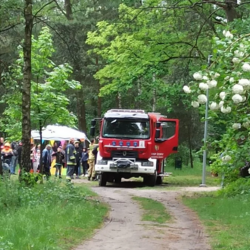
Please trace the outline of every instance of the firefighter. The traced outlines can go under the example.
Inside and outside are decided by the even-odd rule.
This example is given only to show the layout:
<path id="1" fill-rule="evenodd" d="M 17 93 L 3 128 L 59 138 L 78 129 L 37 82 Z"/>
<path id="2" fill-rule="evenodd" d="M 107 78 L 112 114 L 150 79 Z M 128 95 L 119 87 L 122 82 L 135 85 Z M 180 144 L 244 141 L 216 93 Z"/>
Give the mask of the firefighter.
<path id="1" fill-rule="evenodd" d="M 73 179 L 73 176 L 75 171 L 76 161 L 76 151 L 74 145 L 74 140 L 75 139 L 71 138 L 65 150 L 65 157 L 67 166 L 67 170 L 66 179 L 69 180 Z"/>
<path id="2" fill-rule="evenodd" d="M 95 156 L 93 152 L 94 148 L 99 145 L 95 143 L 95 139 L 91 139 L 91 142 L 88 149 L 88 154 L 89 156 L 88 161 L 89 167 L 88 176 L 88 180 L 95 180 Z"/>

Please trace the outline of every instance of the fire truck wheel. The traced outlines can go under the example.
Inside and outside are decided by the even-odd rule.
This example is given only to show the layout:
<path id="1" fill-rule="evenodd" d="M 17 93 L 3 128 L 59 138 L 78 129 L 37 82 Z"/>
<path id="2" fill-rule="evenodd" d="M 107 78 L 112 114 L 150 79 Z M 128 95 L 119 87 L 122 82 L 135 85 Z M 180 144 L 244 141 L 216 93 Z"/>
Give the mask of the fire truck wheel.
<path id="1" fill-rule="evenodd" d="M 117 183 L 117 184 L 121 183 L 121 177 L 117 176 L 119 177 L 115 177 L 115 183 Z"/>
<path id="2" fill-rule="evenodd" d="M 154 175 L 149 175 L 148 177 L 148 181 L 147 185 L 152 187 L 156 185 L 156 184 L 157 175 L 156 174 Z"/>
<path id="3" fill-rule="evenodd" d="M 163 177 L 159 176 L 157 176 L 156 183 L 158 185 L 162 185 L 163 183 Z"/>
<path id="4" fill-rule="evenodd" d="M 100 176 L 99 182 L 99 186 L 106 186 L 107 178 L 107 174 L 106 173 L 102 173 Z"/>

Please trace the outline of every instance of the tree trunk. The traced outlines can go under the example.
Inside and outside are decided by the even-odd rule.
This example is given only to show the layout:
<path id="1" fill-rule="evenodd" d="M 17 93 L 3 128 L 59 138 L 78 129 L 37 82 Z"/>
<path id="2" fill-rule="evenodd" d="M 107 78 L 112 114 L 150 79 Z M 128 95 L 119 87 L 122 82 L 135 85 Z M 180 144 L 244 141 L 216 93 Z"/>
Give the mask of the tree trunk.
<path id="1" fill-rule="evenodd" d="M 118 109 L 122 109 L 122 101 L 121 94 L 122 93 L 118 92 L 116 100 L 117 100 L 117 105 Z"/>
<path id="2" fill-rule="evenodd" d="M 25 20 L 25 34 L 23 48 L 24 60 L 23 77 L 22 100 L 22 141 L 23 145 L 22 154 L 21 171 L 22 169 L 26 172 L 29 172 L 31 165 L 30 158 L 30 154 L 31 124 L 30 114 L 31 98 L 31 79 L 32 75 L 31 70 L 31 56 L 32 34 L 33 23 L 32 8 L 32 0 L 25 0 L 24 14 Z"/>
<path id="3" fill-rule="evenodd" d="M 98 107 L 97 112 L 98 117 L 101 117 L 102 100 L 100 96 L 99 95 L 100 89 L 100 85 L 99 81 L 97 82 L 98 86 L 98 104 L 97 109 Z M 99 61 L 97 56 L 96 58 L 96 62 L 97 72 L 99 69 Z"/>
<path id="4" fill-rule="evenodd" d="M 77 111 L 78 125 L 78 129 L 84 131 L 85 133 L 87 128 L 86 123 L 86 114 L 84 98 L 83 90 L 82 89 L 78 91 L 77 96 Z M 78 79 L 77 79 L 78 81 L 80 80 Z"/>
<path id="5" fill-rule="evenodd" d="M 191 134 L 190 124 L 191 125 L 190 123 L 187 124 L 188 128 L 188 138 L 189 150 L 190 162 L 191 168 L 195 167 L 193 165 L 193 160 L 192 149 Z M 191 116 L 190 119 L 191 121 Z"/>
<path id="6" fill-rule="evenodd" d="M 231 22 L 240 17 L 240 16 L 236 9 L 238 7 L 237 0 L 226 0 L 224 1 L 226 5 L 224 8 L 224 10 L 226 14 L 227 20 L 229 22 Z"/>
<path id="7" fill-rule="evenodd" d="M 65 0 L 64 3 L 64 7 L 66 12 L 66 16 L 68 20 L 73 20 L 72 12 L 72 8 L 71 1 L 69 0 Z"/>
<path id="8" fill-rule="evenodd" d="M 156 90 L 155 85 L 154 87 L 155 83 L 155 74 L 153 74 L 153 87 L 154 85 L 153 91 L 153 98 L 152 111 L 155 112 L 156 108 Z"/>

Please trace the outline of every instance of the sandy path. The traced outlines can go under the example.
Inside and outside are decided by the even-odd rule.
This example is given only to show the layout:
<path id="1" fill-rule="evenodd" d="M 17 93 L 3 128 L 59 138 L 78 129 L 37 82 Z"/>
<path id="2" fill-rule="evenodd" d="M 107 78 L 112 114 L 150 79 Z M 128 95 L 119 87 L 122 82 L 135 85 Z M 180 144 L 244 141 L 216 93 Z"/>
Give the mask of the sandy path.
<path id="1" fill-rule="evenodd" d="M 81 245 L 73 250 L 135 250 L 140 249 L 147 250 L 151 249 L 158 250 L 210 250 L 208 243 L 208 238 L 204 232 L 204 228 L 194 213 L 180 202 L 178 198 L 181 193 L 185 193 L 189 191 L 209 191 L 214 189 L 208 188 L 183 188 L 177 191 L 152 189 L 124 188 L 124 184 L 122 187 L 91 187 L 95 192 L 99 194 L 102 200 L 110 205 L 111 209 L 109 216 L 109 220 L 105 222 L 103 226 L 91 239 L 86 241 Z M 162 225 L 158 225 L 148 222 L 141 222 L 141 216 L 142 212 L 137 203 L 130 198 L 133 196 L 139 196 L 146 197 L 160 201 L 166 206 L 167 211 L 169 211 L 173 219 L 169 222 Z"/>

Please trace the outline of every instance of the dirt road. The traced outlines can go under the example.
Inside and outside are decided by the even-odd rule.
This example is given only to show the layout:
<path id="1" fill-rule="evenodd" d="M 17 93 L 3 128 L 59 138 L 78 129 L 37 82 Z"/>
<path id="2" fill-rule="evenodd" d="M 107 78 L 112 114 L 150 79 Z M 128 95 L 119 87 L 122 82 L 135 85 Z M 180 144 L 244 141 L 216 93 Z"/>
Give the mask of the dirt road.
<path id="1" fill-rule="evenodd" d="M 204 232 L 204 228 L 198 219 L 196 215 L 181 203 L 179 198 L 180 194 L 192 191 L 211 191 L 211 188 L 183 188 L 177 191 L 172 190 L 150 189 L 145 189 L 135 188 L 129 183 L 119 185 L 121 186 L 91 187 L 95 192 L 99 194 L 102 200 L 110 205 L 111 210 L 108 219 L 100 230 L 97 231 L 94 237 L 74 249 L 76 250 L 135 250 L 139 249 L 148 250 L 210 250 L 211 249 L 208 243 L 208 238 Z M 130 198 L 133 196 L 140 196 L 154 199 L 163 203 L 172 217 L 171 222 L 159 225 L 152 223 L 141 221 L 142 211 L 136 202 Z"/>

